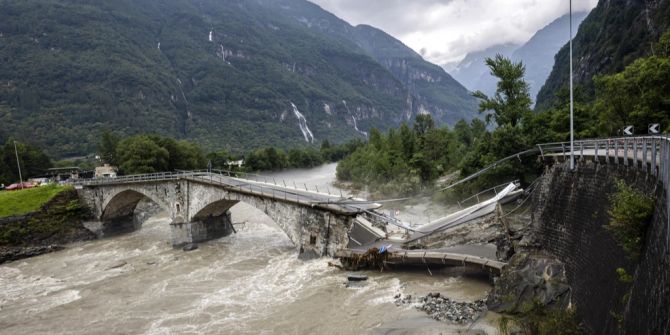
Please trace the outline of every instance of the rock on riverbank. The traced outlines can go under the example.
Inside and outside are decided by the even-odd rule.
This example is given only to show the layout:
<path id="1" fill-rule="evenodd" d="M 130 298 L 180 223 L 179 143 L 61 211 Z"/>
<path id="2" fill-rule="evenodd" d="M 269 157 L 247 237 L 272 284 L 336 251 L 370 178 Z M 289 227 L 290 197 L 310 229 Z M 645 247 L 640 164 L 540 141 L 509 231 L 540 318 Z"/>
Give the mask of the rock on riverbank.
<path id="1" fill-rule="evenodd" d="M 0 219 L 0 264 L 63 249 L 62 245 L 74 242 L 95 239 L 96 235 L 84 227 L 82 223 L 88 216 L 88 210 L 80 203 L 75 190 L 67 190 L 58 194 L 38 211 L 19 217 L 8 217 Z"/>
<path id="2" fill-rule="evenodd" d="M 31 257 L 64 249 L 64 247 L 57 245 L 49 245 L 45 246 L 18 247 L 0 246 L 0 264 L 17 260 L 25 258 Z"/>
<path id="3" fill-rule="evenodd" d="M 486 311 L 486 305 L 484 300 L 477 300 L 473 302 L 460 302 L 452 300 L 450 298 L 442 296 L 438 293 L 430 293 L 426 296 L 412 297 L 410 294 L 403 297 L 400 293 L 394 297 L 396 306 L 405 305 L 414 305 L 417 309 L 425 312 L 433 319 L 440 321 L 452 322 L 462 324 L 475 321 L 480 315 Z"/>

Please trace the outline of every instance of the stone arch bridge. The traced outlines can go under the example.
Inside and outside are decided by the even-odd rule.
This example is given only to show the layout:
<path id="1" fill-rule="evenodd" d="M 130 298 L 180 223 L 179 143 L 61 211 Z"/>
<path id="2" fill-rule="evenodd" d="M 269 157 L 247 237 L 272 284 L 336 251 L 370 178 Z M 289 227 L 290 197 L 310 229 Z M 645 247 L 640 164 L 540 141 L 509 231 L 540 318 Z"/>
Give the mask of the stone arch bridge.
<path id="1" fill-rule="evenodd" d="M 335 254 L 339 250 L 346 248 L 349 242 L 349 234 L 357 217 L 365 212 L 380 206 L 361 200 L 346 199 L 338 196 L 293 188 L 206 172 L 180 172 L 130 176 L 112 179 L 98 179 L 83 182 L 77 185 L 79 195 L 89 207 L 103 232 L 139 224 L 134 219 L 134 212 L 139 202 L 147 197 L 169 214 L 173 247 L 178 247 L 189 243 L 206 241 L 230 234 L 233 230 L 229 208 L 240 202 L 244 202 L 260 210 L 273 219 L 299 249 L 301 259 Z M 337 204 L 345 200 L 347 204 Z"/>

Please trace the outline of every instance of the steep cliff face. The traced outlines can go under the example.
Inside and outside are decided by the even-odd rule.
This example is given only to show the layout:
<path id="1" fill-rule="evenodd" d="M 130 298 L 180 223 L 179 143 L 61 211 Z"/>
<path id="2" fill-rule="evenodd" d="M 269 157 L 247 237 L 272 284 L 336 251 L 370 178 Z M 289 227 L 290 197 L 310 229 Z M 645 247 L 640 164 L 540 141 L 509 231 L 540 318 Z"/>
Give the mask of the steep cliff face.
<path id="1" fill-rule="evenodd" d="M 583 87 L 588 95 L 593 96 L 594 90 L 592 79 L 594 75 L 609 74 L 622 71 L 626 66 L 636 59 L 653 53 L 653 43 L 657 41 L 661 34 L 670 27 L 670 0 L 601 0 L 582 23 L 573 41 L 574 83 Z M 558 53 L 555 58 L 555 63 L 550 75 L 538 95 L 536 108 L 540 110 L 546 109 L 558 103 L 555 95 L 569 84 L 569 48 L 566 44 Z"/>
<path id="2" fill-rule="evenodd" d="M 196 140 L 207 149 L 241 150 L 268 145 L 288 147 L 310 145 L 326 139 L 337 143 L 352 137 L 363 137 L 372 126 L 383 129 L 398 125 L 416 112 L 414 101 L 419 99 L 408 86 L 356 42 L 356 29 L 316 6 L 301 0 L 272 1 L 250 0 L 165 0 L 95 2 L 79 0 L 11 1 L 2 2 L 0 14 L 0 120 L 6 135 L 32 141 L 57 157 L 93 153 L 101 131 L 110 130 L 127 135 L 145 132 Z M 476 113 L 474 101 L 457 82 L 451 94 L 468 101 L 462 107 L 457 99 L 442 101 L 432 108 L 449 114 L 442 121 L 455 121 L 462 117 L 470 120 Z M 311 15 L 293 14 L 292 8 L 311 11 Z"/>
<path id="3" fill-rule="evenodd" d="M 469 91 L 437 65 L 427 62 L 418 54 L 398 40 L 384 32 L 368 25 L 351 26 L 346 22 L 323 10 L 319 6 L 303 0 L 257 0 L 264 7 L 271 8 L 278 14 L 292 18 L 301 25 L 334 38 L 341 39 L 354 44 L 366 54 L 373 58 L 393 75 L 407 90 L 405 97 L 405 104 L 401 119 L 406 122 L 420 113 L 430 113 L 438 122 L 453 124 L 461 119 L 470 120 L 476 116 L 478 102 L 470 95 Z"/>
<path id="4" fill-rule="evenodd" d="M 400 42 L 382 31 L 368 25 L 358 25 L 355 36 L 358 45 L 369 53 L 375 59 L 394 75 L 408 90 L 407 119 L 419 114 L 430 114 L 438 120 L 449 124 L 453 124 L 461 119 L 471 120 L 473 116 L 472 111 L 477 109 L 477 101 L 470 95 L 469 91 L 438 66 L 425 61 L 422 57 Z"/>
<path id="5" fill-rule="evenodd" d="M 553 60 L 556 54 L 569 39 L 569 32 L 570 20 L 569 15 L 564 15 L 540 30 L 527 42 L 512 54 L 512 59 L 522 61 L 526 67 L 526 74 L 525 78 L 530 87 L 531 98 L 536 99 L 537 95 L 547 79 L 554 65 Z M 572 23 L 573 29 L 573 34 L 577 32 L 581 23 L 586 17 L 588 13 L 584 12 L 573 13 Z"/>

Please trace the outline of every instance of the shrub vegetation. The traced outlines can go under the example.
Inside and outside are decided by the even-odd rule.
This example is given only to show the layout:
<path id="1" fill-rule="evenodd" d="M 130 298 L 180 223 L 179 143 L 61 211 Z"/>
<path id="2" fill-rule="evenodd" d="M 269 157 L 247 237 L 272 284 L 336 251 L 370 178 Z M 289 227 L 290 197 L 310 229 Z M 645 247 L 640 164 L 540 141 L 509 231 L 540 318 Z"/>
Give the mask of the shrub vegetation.
<path id="1" fill-rule="evenodd" d="M 606 227 L 614 236 L 619 245 L 628 253 L 631 258 L 635 259 L 639 258 L 642 248 L 647 225 L 653 215 L 654 203 L 654 199 L 647 195 L 634 189 L 621 180 L 616 181 L 617 192 L 611 195 L 610 199 L 612 206 L 609 211 L 610 221 Z"/>

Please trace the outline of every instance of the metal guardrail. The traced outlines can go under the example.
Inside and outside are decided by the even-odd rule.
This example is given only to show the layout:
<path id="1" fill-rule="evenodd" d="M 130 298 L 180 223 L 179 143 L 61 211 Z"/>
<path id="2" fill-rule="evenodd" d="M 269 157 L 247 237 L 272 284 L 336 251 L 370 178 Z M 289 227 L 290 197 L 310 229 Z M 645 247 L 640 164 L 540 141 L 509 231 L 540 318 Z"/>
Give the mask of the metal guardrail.
<path id="1" fill-rule="evenodd" d="M 494 169 L 498 166 L 508 161 L 515 159 L 521 160 L 521 157 L 523 157 L 540 153 L 540 151 L 537 147 L 532 149 L 526 150 L 509 156 L 499 160 L 480 170 L 475 173 L 468 176 L 438 190 L 441 191 L 445 191 L 459 185 L 474 179 L 484 174 L 490 170 Z"/>
<path id="2" fill-rule="evenodd" d="M 646 172 L 664 179 L 664 177 L 660 175 L 663 170 L 667 170 L 668 158 L 667 153 L 670 136 L 663 135 L 661 136 L 647 136 L 614 138 L 579 140 L 574 142 L 575 150 L 573 154 L 576 159 L 583 160 L 587 157 L 591 157 L 604 158 L 606 163 L 621 164 L 625 166 L 642 167 Z M 552 143 L 538 144 L 537 147 L 542 157 L 549 156 L 560 156 L 567 160 L 571 154 L 569 141 Z M 667 180 L 664 180 L 664 186 L 667 185 Z"/>
<path id="3" fill-rule="evenodd" d="M 283 188 L 288 189 L 293 189 L 299 191 L 304 191 L 332 197 L 338 196 L 338 194 L 332 193 L 330 187 L 323 188 L 319 189 L 318 185 L 313 185 L 311 189 L 307 183 L 297 183 L 294 181 L 287 183 L 286 180 L 270 176 L 240 171 L 212 169 L 213 170 L 201 170 L 191 171 L 189 172 L 211 173 L 241 179 L 247 180 Z M 338 189 L 340 198 L 345 198 L 345 195 L 343 194 L 341 189 Z"/>
<path id="4" fill-rule="evenodd" d="M 476 202 L 473 204 L 478 204 L 482 202 L 481 197 L 487 194 L 494 193 L 489 197 L 485 197 L 484 201 L 488 199 L 497 195 L 499 190 L 506 188 L 511 182 L 519 186 L 519 180 L 515 180 L 510 182 L 504 183 L 479 192 L 464 199 L 459 201 L 457 201 L 459 208 L 463 208 L 463 205 L 476 198 Z"/>
<path id="5" fill-rule="evenodd" d="M 666 253 L 670 256 L 670 135 L 664 135 L 608 138 L 578 140 L 574 142 L 575 146 L 574 157 L 582 161 L 591 156 L 598 162 L 603 161 L 607 164 L 620 164 L 627 167 L 638 168 L 655 177 L 662 183 L 666 193 L 666 211 L 668 218 L 666 230 Z M 526 150 L 499 160 L 481 170 L 443 188 L 439 191 L 446 190 L 474 179 L 508 161 L 531 155 L 539 154 L 543 159 L 548 156 L 556 156 L 563 157 L 566 161 L 570 156 L 570 142 L 536 144 L 536 148 Z"/>
<path id="6" fill-rule="evenodd" d="M 199 173 L 187 171 L 181 171 L 179 172 L 166 172 L 147 174 L 141 174 L 124 176 L 112 178 L 108 177 L 87 179 L 79 179 L 73 184 L 78 185 L 86 186 L 101 185 L 120 184 L 138 182 L 174 180 L 199 175 Z"/>
<path id="7" fill-rule="evenodd" d="M 666 193 L 666 214 L 667 218 L 666 229 L 666 255 L 670 255 L 670 135 L 659 135 L 657 136 L 647 136 L 592 139 L 575 141 L 575 148 L 574 157 L 580 160 L 584 160 L 588 157 L 592 157 L 599 163 L 602 159 L 607 164 L 613 164 L 642 169 L 647 173 L 657 178 L 661 183 Z M 569 142 L 538 144 L 542 157 L 558 154 L 567 160 L 570 155 Z"/>
<path id="8" fill-rule="evenodd" d="M 112 178 L 96 178 L 76 181 L 75 185 L 88 186 L 121 185 L 131 183 L 171 181 L 182 179 L 187 179 L 219 186 L 241 193 L 251 194 L 273 199 L 287 201 L 312 207 L 322 207 L 338 213 L 349 214 L 353 212 L 362 212 L 363 210 L 350 204 L 357 203 L 349 198 L 345 204 L 338 201 L 324 201 L 316 198 L 310 199 L 310 195 L 326 197 L 331 197 L 335 199 L 345 199 L 342 194 L 338 195 L 327 193 L 321 193 L 316 185 L 314 190 L 310 190 L 305 183 L 305 188 L 291 187 L 284 182 L 283 186 L 275 182 L 270 184 L 265 178 L 261 182 L 260 178 L 246 179 L 250 176 L 260 176 L 251 174 L 221 170 L 201 170 L 187 171 L 182 170 L 174 172 L 167 172 L 131 175 Z M 224 177 L 233 178 L 237 180 L 245 180 L 250 182 L 234 184 L 224 182 Z"/>
<path id="9" fill-rule="evenodd" d="M 604 158 L 605 163 L 620 164 L 631 167 L 644 169 L 644 171 L 658 178 L 665 189 L 668 215 L 668 221 L 666 231 L 666 253 L 670 254 L 670 135 L 660 135 L 656 136 L 645 136 L 578 140 L 574 142 L 576 150 L 573 155 L 580 160 L 585 160 L 587 156 L 599 161 Z M 115 178 L 100 178 L 77 181 L 75 185 L 103 185 L 153 181 L 174 180 L 184 178 L 198 178 L 214 182 L 214 176 L 226 176 L 255 182 L 254 187 L 259 188 L 262 195 L 266 195 L 263 190 L 267 189 L 267 195 L 275 196 L 276 187 L 284 188 L 285 201 L 291 187 L 282 180 L 283 187 L 275 178 L 245 172 L 222 170 L 195 170 L 123 176 Z M 508 161 L 539 153 L 542 158 L 560 156 L 567 160 L 570 155 L 570 142 L 556 142 L 539 144 L 534 148 L 511 155 L 500 160 L 471 175 L 441 189 L 443 191 L 474 179 Z M 304 184 L 305 192 L 333 196 L 328 188 L 328 194 L 319 192 L 318 187 L 313 192 Z M 375 213 L 393 224 L 400 224 L 399 220 Z M 353 209 L 361 209 L 344 202 L 338 206 Z M 222 183 L 223 186 L 242 189 L 241 185 L 237 187 Z M 297 191 L 303 191 L 293 182 L 293 189 Z M 299 204 L 301 194 L 294 193 Z M 302 203 L 313 205 L 320 203 L 303 201 Z M 253 188 L 249 183 L 248 191 L 253 193 Z M 275 187 L 265 187 L 260 184 L 274 185 Z M 340 191 L 340 198 L 345 198 Z M 334 206 L 338 203 L 329 203 Z"/>

